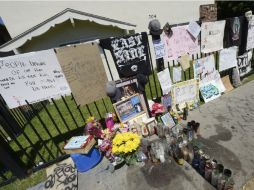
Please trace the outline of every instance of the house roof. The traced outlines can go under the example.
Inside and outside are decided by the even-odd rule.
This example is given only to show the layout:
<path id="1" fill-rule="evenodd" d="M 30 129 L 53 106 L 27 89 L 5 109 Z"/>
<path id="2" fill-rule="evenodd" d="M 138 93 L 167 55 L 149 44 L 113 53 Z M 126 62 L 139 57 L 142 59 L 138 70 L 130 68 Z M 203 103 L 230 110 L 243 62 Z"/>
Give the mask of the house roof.
<path id="1" fill-rule="evenodd" d="M 88 20 L 92 22 L 95 22 L 102 25 L 109 25 L 128 30 L 133 30 L 136 26 L 137 25 L 133 24 L 113 19 L 84 12 L 68 8 L 37 25 L 22 33 L 15 37 L 11 40 L 4 44 L 0 46 L 0 52 L 7 52 L 17 48 L 21 46 L 29 40 L 46 32 L 52 27 L 53 27 L 57 24 L 59 24 L 65 22 L 65 21 L 74 19 L 81 20 Z"/>

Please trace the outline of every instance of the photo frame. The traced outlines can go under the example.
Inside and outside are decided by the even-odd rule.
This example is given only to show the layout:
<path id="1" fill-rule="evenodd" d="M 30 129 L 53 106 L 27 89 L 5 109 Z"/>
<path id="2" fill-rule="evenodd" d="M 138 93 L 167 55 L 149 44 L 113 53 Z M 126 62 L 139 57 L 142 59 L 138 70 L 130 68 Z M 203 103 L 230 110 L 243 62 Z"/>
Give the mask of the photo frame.
<path id="1" fill-rule="evenodd" d="M 145 126 L 147 129 L 149 133 L 149 136 L 153 135 L 154 133 L 155 135 L 155 129 L 157 125 L 157 122 L 155 118 L 153 117 L 154 118 L 150 118 L 145 121 L 144 122 Z"/>
<path id="2" fill-rule="evenodd" d="M 146 113 L 144 104 L 139 94 L 135 94 L 126 99 L 113 104 L 115 110 L 120 122 L 124 123 L 142 114 Z"/>

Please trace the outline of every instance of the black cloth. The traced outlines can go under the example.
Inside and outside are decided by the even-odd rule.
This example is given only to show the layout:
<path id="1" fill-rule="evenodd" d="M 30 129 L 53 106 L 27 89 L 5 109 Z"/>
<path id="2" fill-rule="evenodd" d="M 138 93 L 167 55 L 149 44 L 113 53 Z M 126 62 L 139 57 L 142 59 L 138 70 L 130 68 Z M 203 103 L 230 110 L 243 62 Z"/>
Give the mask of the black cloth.
<path id="1" fill-rule="evenodd" d="M 224 48 L 226 48 L 230 47 L 235 46 L 239 47 L 241 43 L 242 34 L 243 22 L 244 17 L 232 17 L 234 18 L 230 18 L 226 19 L 226 23 L 224 33 Z"/>
<path id="2" fill-rule="evenodd" d="M 151 74 L 150 59 L 149 60 L 148 47 L 148 38 L 147 33 L 143 32 L 140 34 L 136 34 L 128 36 L 113 38 L 109 38 L 100 40 L 100 44 L 102 48 L 110 50 L 120 77 L 121 78 L 133 76 L 140 73 L 141 74 L 147 75 Z"/>
<path id="3" fill-rule="evenodd" d="M 243 55 L 246 51 L 247 53 L 246 48 L 247 43 L 248 29 L 248 21 L 244 15 L 242 21 L 242 26 L 241 39 L 241 43 L 239 47 L 239 49 L 238 56 Z"/>

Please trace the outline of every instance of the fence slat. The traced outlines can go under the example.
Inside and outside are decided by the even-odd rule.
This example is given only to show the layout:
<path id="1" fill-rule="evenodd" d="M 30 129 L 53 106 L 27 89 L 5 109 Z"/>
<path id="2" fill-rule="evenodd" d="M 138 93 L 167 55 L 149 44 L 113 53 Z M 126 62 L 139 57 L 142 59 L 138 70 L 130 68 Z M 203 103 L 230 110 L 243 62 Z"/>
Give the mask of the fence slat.
<path id="1" fill-rule="evenodd" d="M 64 118 L 56 103 L 54 99 L 52 97 L 51 100 L 53 102 L 54 106 L 56 109 L 62 120 L 68 131 L 69 133 L 71 131 L 70 128 Z"/>
<path id="2" fill-rule="evenodd" d="M 68 111 L 71 116 L 71 117 L 74 122 L 76 126 L 77 129 L 79 127 L 76 120 L 75 119 L 66 101 L 64 97 L 62 95 L 61 97 Z"/>
<path id="3" fill-rule="evenodd" d="M 39 111 L 35 109 L 32 104 L 29 104 L 28 101 L 26 101 L 27 105 L 31 108 L 35 115 L 37 117 L 41 124 L 44 129 L 54 144 L 59 152 L 61 153 L 59 154 L 63 154 L 63 153 L 62 151 L 54 140 L 53 136 L 52 135 L 48 129 L 46 125 L 43 121 L 38 112 Z"/>
<path id="4" fill-rule="evenodd" d="M 47 146 L 45 142 L 41 137 L 38 132 L 35 128 L 31 121 L 27 118 L 28 122 L 28 124 L 29 124 L 31 128 L 34 132 L 40 141 L 48 152 L 50 156 L 54 159 L 55 159 L 55 158 L 48 146 Z M 26 134 L 27 140 L 29 140 L 31 143 L 31 141 L 27 135 Z M 25 112 L 21 109 L 20 109 L 22 113 Z M 32 147 L 34 148 L 35 151 L 36 149 L 36 147 Z M 25 114 L 23 115 L 26 117 L 27 117 Z M 45 160 L 43 157 L 44 161 L 45 163 Z M 40 154 L 38 151 L 39 155 L 40 155 Z M 32 142 L 31 145 L 33 144 Z"/>
<path id="5" fill-rule="evenodd" d="M 80 108 L 80 105 L 78 105 L 73 95 L 73 93 L 71 93 L 72 98 L 76 106 L 76 107 L 78 110 L 80 114 L 80 115 L 84 122 L 86 122 L 82 112 Z"/>

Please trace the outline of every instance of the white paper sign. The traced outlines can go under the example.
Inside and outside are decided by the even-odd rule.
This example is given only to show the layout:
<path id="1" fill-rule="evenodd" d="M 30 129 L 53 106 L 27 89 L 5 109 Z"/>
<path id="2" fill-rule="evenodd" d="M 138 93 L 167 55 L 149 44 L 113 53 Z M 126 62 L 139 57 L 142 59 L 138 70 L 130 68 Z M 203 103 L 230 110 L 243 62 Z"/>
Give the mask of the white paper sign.
<path id="1" fill-rule="evenodd" d="M 160 40 L 154 40 L 153 42 L 155 54 L 156 59 L 163 58 L 165 55 L 165 47 L 163 42 L 161 41 L 163 40 L 158 39 Z"/>
<path id="2" fill-rule="evenodd" d="M 211 81 L 207 83 L 200 84 L 200 91 L 203 98 L 205 102 L 208 102 L 217 98 L 221 96 L 221 94 L 219 90 L 219 88 L 215 81 Z"/>
<path id="3" fill-rule="evenodd" d="M 158 73 L 157 74 L 159 81 L 163 92 L 163 96 L 164 95 L 169 93 L 171 89 L 172 83 L 170 76 L 169 70 L 167 68 L 162 71 Z"/>
<path id="4" fill-rule="evenodd" d="M 231 47 L 226 49 L 221 50 L 219 54 L 219 71 L 223 71 L 237 66 L 237 47 L 233 46 L 235 47 Z"/>
<path id="5" fill-rule="evenodd" d="M 25 99 L 30 103 L 38 102 L 44 100 L 55 97 L 61 95 L 70 94 L 71 91 L 60 66 L 53 50 L 45 50 L 41 51 L 23 54 L 7 57 L 0 59 L 0 92 L 10 109 L 13 108 L 24 105 L 26 105 Z"/>
<path id="6" fill-rule="evenodd" d="M 175 82 L 173 83 L 178 82 L 182 80 L 182 68 L 180 67 L 173 67 L 173 82 Z"/>
<path id="7" fill-rule="evenodd" d="M 190 34 L 195 38 L 197 38 L 201 30 L 201 27 L 199 26 L 200 25 L 195 22 L 195 21 L 191 21 L 193 22 L 190 22 L 187 29 Z"/>
<path id="8" fill-rule="evenodd" d="M 249 50 L 249 51 L 241 56 L 238 56 L 237 59 L 237 65 L 240 77 L 244 76 L 245 75 L 250 72 L 252 68 L 251 67 L 252 51 L 253 50 Z"/>
<path id="9" fill-rule="evenodd" d="M 251 17 L 253 18 L 249 21 L 248 25 L 248 29 L 247 44 L 246 49 L 249 50 L 254 48 L 254 16 Z"/>
<path id="10" fill-rule="evenodd" d="M 211 55 L 200 59 L 194 60 L 193 65 L 194 74 L 194 78 L 202 80 L 207 77 L 216 70 L 215 67 L 215 62 L 214 55 Z"/>
<path id="11" fill-rule="evenodd" d="M 202 23 L 201 28 L 201 52 L 206 53 L 208 53 L 216 51 L 223 49 L 224 27 L 225 29 L 225 20 L 221 20 L 223 21 L 207 22 Z"/>

